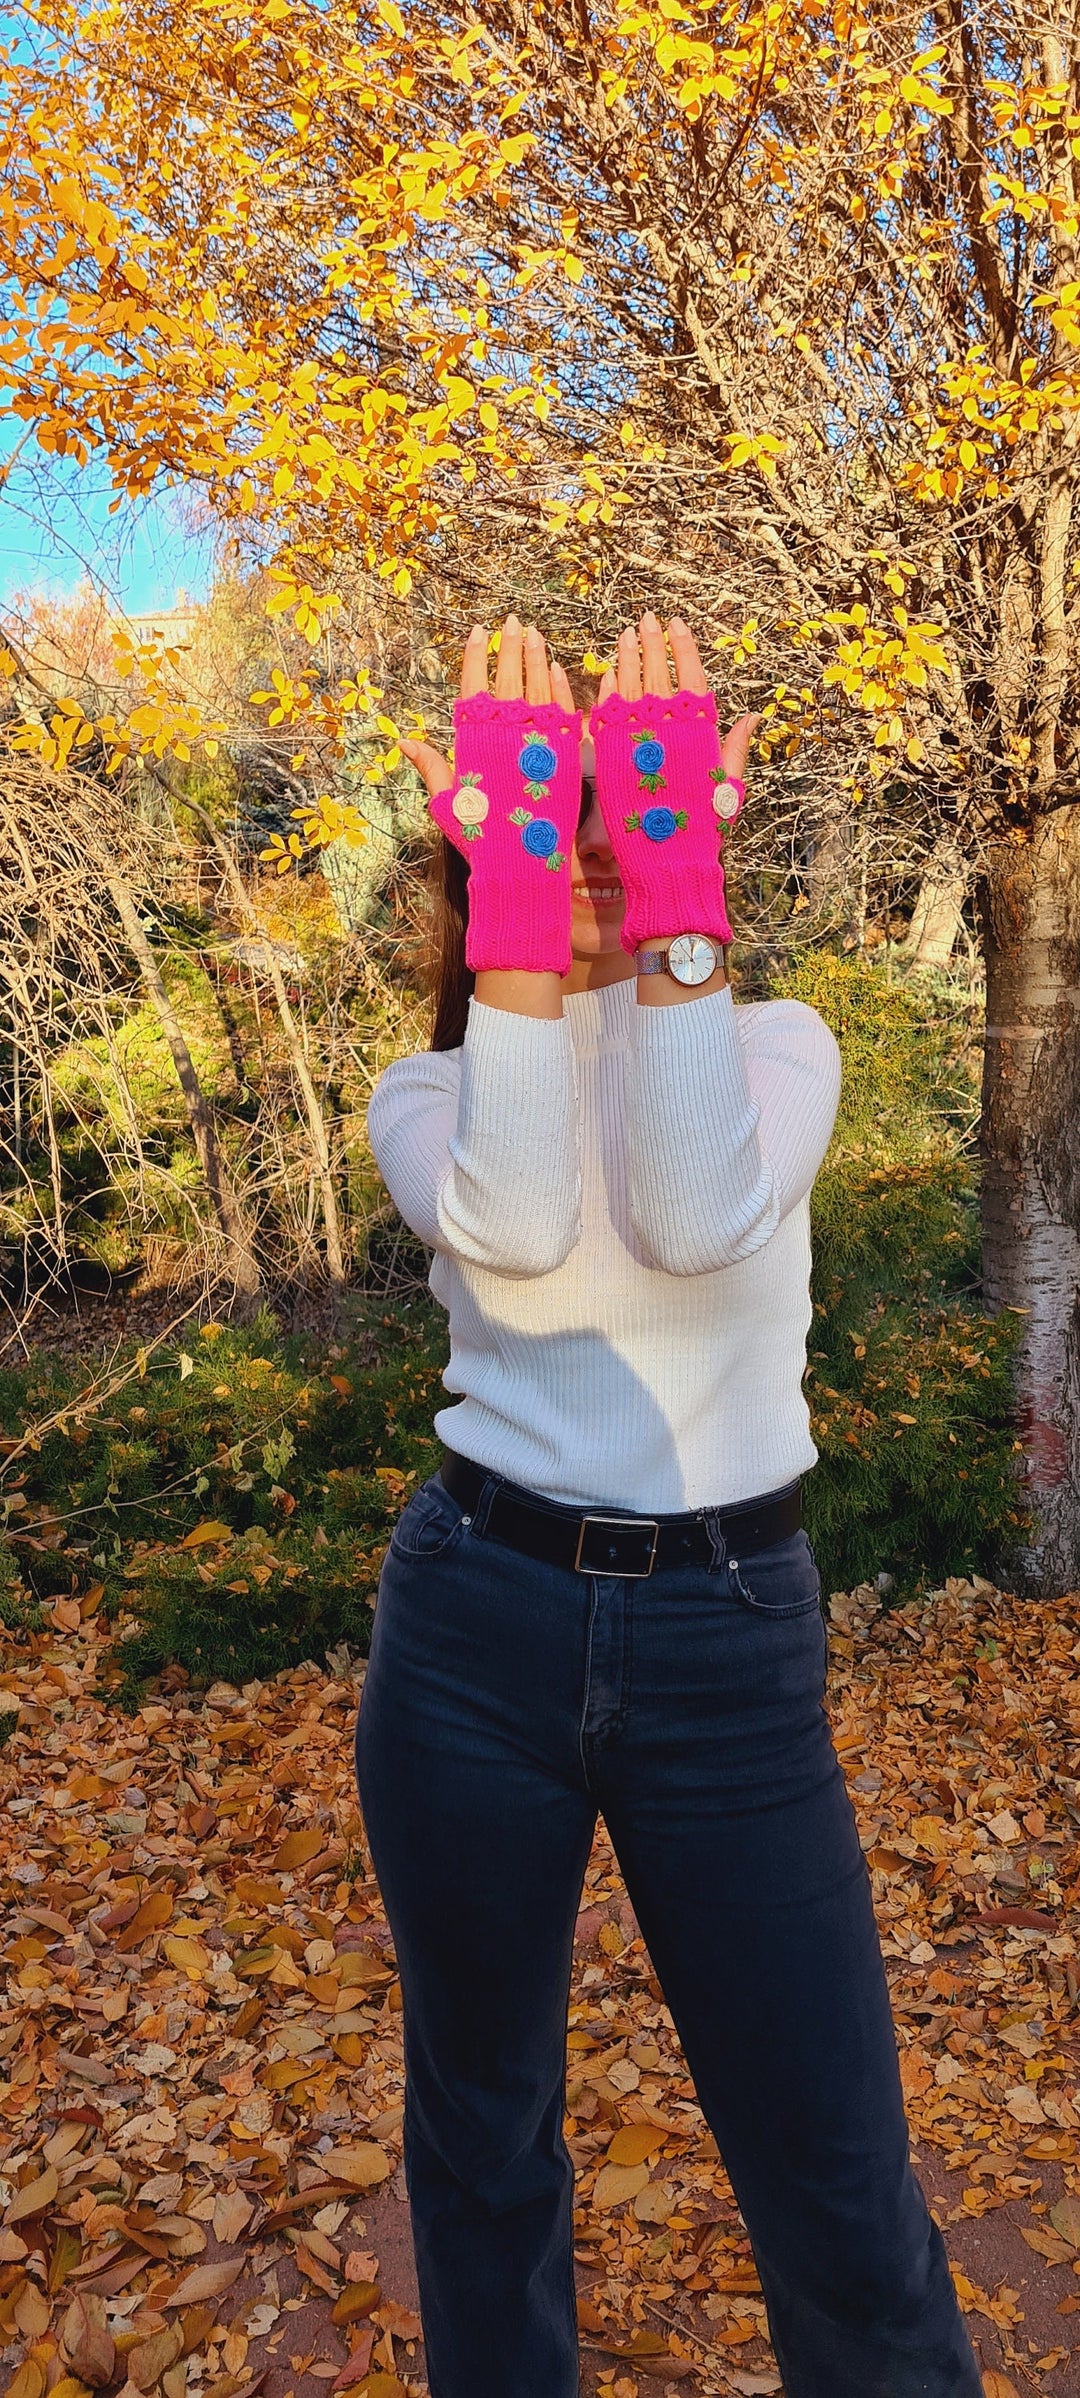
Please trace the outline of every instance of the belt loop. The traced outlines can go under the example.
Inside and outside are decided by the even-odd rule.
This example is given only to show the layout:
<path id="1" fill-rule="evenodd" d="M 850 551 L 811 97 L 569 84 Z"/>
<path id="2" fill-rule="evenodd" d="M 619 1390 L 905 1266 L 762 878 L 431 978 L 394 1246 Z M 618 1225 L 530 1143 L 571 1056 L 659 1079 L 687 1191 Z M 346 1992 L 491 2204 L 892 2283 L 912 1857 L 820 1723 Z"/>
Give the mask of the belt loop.
<path id="1" fill-rule="evenodd" d="M 724 1534 L 720 1531 L 717 1519 L 719 1511 L 714 1509 L 702 1509 L 701 1520 L 704 1526 L 712 1554 L 711 1562 L 707 1570 L 711 1572 L 718 1572 L 723 1568 L 727 1552 L 727 1545 Z"/>
<path id="2" fill-rule="evenodd" d="M 485 1479 L 471 1516 L 471 1527 L 476 1536 L 484 1537 L 491 1509 L 501 1485 L 499 1476 L 488 1474 Z"/>

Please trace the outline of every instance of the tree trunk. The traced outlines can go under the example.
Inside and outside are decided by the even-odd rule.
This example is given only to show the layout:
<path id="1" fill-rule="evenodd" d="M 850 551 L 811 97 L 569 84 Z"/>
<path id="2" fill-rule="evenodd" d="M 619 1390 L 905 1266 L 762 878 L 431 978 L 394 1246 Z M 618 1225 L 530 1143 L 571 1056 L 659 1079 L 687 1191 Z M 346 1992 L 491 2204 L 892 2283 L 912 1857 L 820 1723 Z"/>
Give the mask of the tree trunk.
<path id="1" fill-rule="evenodd" d="M 332 1286 L 339 1292 L 345 1284 L 345 1267 L 330 1148 L 324 1117 L 286 992 L 284 980 L 270 940 L 249 897 L 232 854 L 209 813 L 200 804 L 178 792 L 170 794 L 201 823 L 223 867 L 235 905 L 244 922 L 264 944 L 268 972 L 283 1033 L 307 1118 L 316 1175 L 319 1185 L 326 1246 L 327 1271 Z"/>
<path id="2" fill-rule="evenodd" d="M 926 863 L 903 950 L 905 964 L 915 969 L 943 968 L 949 962 L 959 928 L 969 885 L 969 870 L 959 846 L 951 832 L 941 833 Z"/>
<path id="3" fill-rule="evenodd" d="M 854 859 L 854 823 L 845 795 L 838 795 L 807 814 L 803 821 L 804 859 L 801 869 L 809 902 L 811 923 L 822 929 L 847 930 L 853 917 Z"/>
<path id="4" fill-rule="evenodd" d="M 133 893 L 120 877 L 113 875 L 107 885 L 171 1053 L 204 1179 L 228 1248 L 229 1266 L 236 1290 L 250 1300 L 260 1291 L 260 1275 L 243 1215 L 220 1149 L 213 1120 L 191 1054 L 139 916 Z"/>
<path id="5" fill-rule="evenodd" d="M 987 978 L 987 1016 L 984 1064 L 982 1217 L 984 1291 L 990 1313 L 1012 1306 L 1024 1317 L 1017 1372 L 1017 1427 L 1026 1460 L 1024 1495 L 1035 1519 L 1030 1546 L 1019 1554 L 1019 1580 L 1033 1595 L 1057 1596 L 1080 1586 L 1080 946 L 1080 809 L 1068 808 L 1037 820 L 1031 839 L 1020 846 L 1001 844 L 989 862 L 978 896 Z"/>

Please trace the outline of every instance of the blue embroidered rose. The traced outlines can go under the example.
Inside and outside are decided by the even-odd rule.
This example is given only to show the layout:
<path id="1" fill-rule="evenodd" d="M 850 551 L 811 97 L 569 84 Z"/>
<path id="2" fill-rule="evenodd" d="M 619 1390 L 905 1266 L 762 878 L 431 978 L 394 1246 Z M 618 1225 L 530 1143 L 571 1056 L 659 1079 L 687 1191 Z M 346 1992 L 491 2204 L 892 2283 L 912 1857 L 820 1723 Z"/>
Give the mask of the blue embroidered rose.
<path id="1" fill-rule="evenodd" d="M 664 842 L 674 834 L 677 828 L 677 821 L 674 812 L 666 807 L 656 807 L 646 810 L 641 820 L 642 829 L 652 842 Z"/>
<path id="2" fill-rule="evenodd" d="M 655 738 L 643 738 L 636 743 L 632 752 L 634 763 L 640 773 L 644 775 L 652 775 L 658 773 L 664 763 L 665 753 L 663 744 Z"/>
<path id="3" fill-rule="evenodd" d="M 540 817 L 532 820 L 522 829 L 522 841 L 527 852 L 534 857 L 545 859 L 554 854 L 558 844 L 558 832 L 555 824 L 548 819 Z"/>
<path id="4" fill-rule="evenodd" d="M 528 780 L 536 782 L 547 782 L 555 772 L 558 760 L 555 753 L 547 743 L 541 740 L 527 742 L 519 755 L 518 762 L 519 769 Z"/>

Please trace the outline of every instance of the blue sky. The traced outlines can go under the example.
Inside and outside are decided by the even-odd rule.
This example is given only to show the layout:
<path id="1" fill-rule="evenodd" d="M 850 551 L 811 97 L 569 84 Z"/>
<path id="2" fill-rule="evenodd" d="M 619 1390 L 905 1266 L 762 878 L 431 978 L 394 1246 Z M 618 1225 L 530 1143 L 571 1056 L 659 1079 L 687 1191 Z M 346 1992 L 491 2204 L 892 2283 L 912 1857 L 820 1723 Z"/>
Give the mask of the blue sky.
<path id="1" fill-rule="evenodd" d="M 102 467 L 82 468 L 43 457 L 32 440 L 14 456 L 24 428 L 13 418 L 0 423 L 0 606 L 8 603 L 18 591 L 34 591 L 56 598 L 69 597 L 88 574 L 124 609 L 136 614 L 171 605 L 181 588 L 190 599 L 204 596 L 212 579 L 214 556 L 213 533 L 197 528 L 191 501 L 183 492 L 164 489 L 137 503 L 125 502 L 113 516 L 107 511 L 112 492 Z"/>
<path id="2" fill-rule="evenodd" d="M 211 535 L 197 532 L 183 494 L 164 490 L 139 504 L 124 503 L 114 516 L 109 514 L 110 487 L 106 470 L 98 465 L 80 471 L 72 462 L 50 460 L 30 438 L 22 447 L 25 426 L 0 408 L 0 608 L 22 590 L 61 599 L 70 596 L 89 574 L 115 604 L 135 614 L 170 606 L 180 589 L 196 599 L 207 592 L 213 569 L 213 543 Z M 20 12 L 0 2 L 0 40 L 15 53 L 26 52 L 29 26 Z"/>

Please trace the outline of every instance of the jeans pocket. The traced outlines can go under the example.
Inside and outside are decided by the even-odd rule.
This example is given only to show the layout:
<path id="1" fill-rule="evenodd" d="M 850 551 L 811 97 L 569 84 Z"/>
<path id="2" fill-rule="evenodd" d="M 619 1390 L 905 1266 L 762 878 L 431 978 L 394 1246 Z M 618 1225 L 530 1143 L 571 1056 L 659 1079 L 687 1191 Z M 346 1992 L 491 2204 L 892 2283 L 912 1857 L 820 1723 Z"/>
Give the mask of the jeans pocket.
<path id="1" fill-rule="evenodd" d="M 732 1595 L 754 1614 L 781 1620 L 821 1613 L 821 1584 L 807 1532 L 801 1529 L 787 1539 L 744 1560 L 728 1554 L 727 1565 Z"/>
<path id="2" fill-rule="evenodd" d="M 413 1495 L 395 1525 L 390 1544 L 391 1553 L 400 1558 L 433 1558 L 443 1555 L 467 1527 L 468 1518 L 437 1476 L 420 1487 Z"/>

